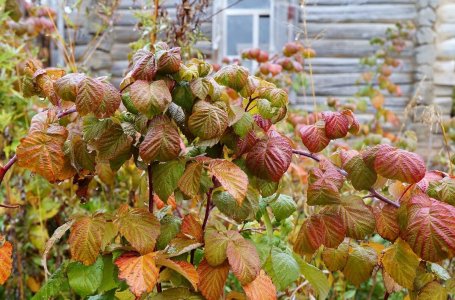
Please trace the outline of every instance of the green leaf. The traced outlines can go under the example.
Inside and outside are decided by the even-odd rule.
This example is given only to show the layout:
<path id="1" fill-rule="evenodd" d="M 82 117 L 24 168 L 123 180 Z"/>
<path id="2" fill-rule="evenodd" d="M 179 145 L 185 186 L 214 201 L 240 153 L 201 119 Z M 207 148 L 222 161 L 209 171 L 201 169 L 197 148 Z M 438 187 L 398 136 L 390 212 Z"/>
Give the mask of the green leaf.
<path id="1" fill-rule="evenodd" d="M 48 280 L 32 298 L 32 300 L 47 300 L 55 298 L 63 293 L 68 292 L 70 288 L 66 274 L 69 263 L 68 261 L 64 261 L 60 266 L 50 277 Z"/>
<path id="2" fill-rule="evenodd" d="M 152 83 L 142 80 L 138 80 L 133 83 L 130 88 L 130 93 L 131 99 L 134 105 L 138 111 L 150 118 L 163 112 L 167 109 L 169 105 L 172 101 L 172 97 L 166 84 L 164 80 L 153 81 Z"/>
<path id="3" fill-rule="evenodd" d="M 427 192 L 427 194 L 431 197 L 449 204 L 455 206 L 455 179 L 454 179 L 450 177 L 446 177 L 439 181 L 434 181 L 430 182 Z"/>
<path id="4" fill-rule="evenodd" d="M 249 188 L 246 197 L 241 205 L 227 192 L 215 192 L 212 197 L 213 201 L 215 205 L 222 213 L 238 222 L 241 222 L 248 219 L 253 220 L 258 209 L 259 201 L 259 195 L 253 190 Z"/>
<path id="5" fill-rule="evenodd" d="M 350 159 L 344 164 L 344 168 L 348 173 L 348 178 L 351 182 L 353 186 L 356 190 L 369 190 L 373 186 L 377 179 L 377 175 L 375 171 L 369 168 L 363 160 L 360 155 L 356 155 Z"/>
<path id="6" fill-rule="evenodd" d="M 176 217 L 177 216 L 165 215 L 160 221 L 161 227 L 160 234 L 157 240 L 156 249 L 160 250 L 164 249 L 169 243 L 180 231 L 180 227 L 182 222 L 180 218 Z"/>
<path id="7" fill-rule="evenodd" d="M 239 92 L 247 83 L 248 79 L 248 70 L 244 67 L 237 65 L 227 65 L 220 69 L 214 76 L 215 81 L 220 84 L 231 88 Z"/>
<path id="8" fill-rule="evenodd" d="M 98 292 L 102 292 L 103 293 L 113 289 L 117 287 L 121 283 L 118 279 L 118 270 L 115 266 L 113 262 L 113 258 L 112 255 L 106 255 L 102 257 L 103 261 L 103 273 L 102 280 L 98 288 Z"/>
<path id="9" fill-rule="evenodd" d="M 54 82 L 54 90 L 62 100 L 67 101 L 75 102 L 77 96 L 79 83 L 86 78 L 86 75 L 81 73 L 72 73 L 64 76 Z"/>
<path id="10" fill-rule="evenodd" d="M 227 257 L 226 253 L 227 245 L 229 238 L 225 234 L 221 233 L 214 229 L 209 229 L 211 230 L 207 230 L 204 236 L 205 246 L 204 256 L 208 263 L 212 266 L 217 266 L 221 264 L 225 261 Z"/>
<path id="11" fill-rule="evenodd" d="M 65 153 L 69 158 L 73 167 L 79 172 L 83 170 L 95 171 L 95 161 L 96 153 L 95 151 L 89 152 L 87 147 L 87 143 L 78 135 L 74 135 L 68 139 L 65 143 Z"/>
<path id="12" fill-rule="evenodd" d="M 322 258 L 327 268 L 328 269 L 333 272 L 338 271 L 343 269 L 346 264 L 349 254 L 349 247 L 347 243 L 342 243 L 336 249 L 332 248 L 324 247 L 322 254 Z"/>
<path id="13" fill-rule="evenodd" d="M 412 289 L 418 266 L 419 266 L 419 257 L 415 254 L 407 243 L 400 239 L 397 239 L 393 245 L 387 248 L 383 251 L 383 255 L 381 261 L 383 266 L 385 270 L 393 279 L 396 282 L 400 285 L 408 289 Z"/>
<path id="14" fill-rule="evenodd" d="M 78 262 L 75 262 L 68 265 L 68 278 L 69 284 L 74 291 L 80 296 L 85 297 L 89 295 L 94 294 L 101 284 L 103 277 L 103 258 L 99 257 L 96 262 L 92 265 L 86 266 Z"/>
<path id="15" fill-rule="evenodd" d="M 280 194 L 277 199 L 270 204 L 270 206 L 275 217 L 278 221 L 284 220 L 285 219 L 292 215 L 296 210 L 297 206 L 294 200 L 291 196 L 285 195 Z"/>
<path id="16" fill-rule="evenodd" d="M 153 186 L 154 190 L 159 197 L 162 201 L 166 202 L 169 197 L 174 191 L 177 188 L 179 180 L 182 176 L 185 170 L 185 160 L 179 159 L 163 163 L 157 164 L 152 166 L 152 172 Z"/>
<path id="17" fill-rule="evenodd" d="M 299 265 L 292 255 L 285 251 L 283 251 L 276 247 L 273 247 L 270 255 L 265 264 L 270 266 L 266 269 L 271 277 L 274 284 L 278 290 L 283 290 L 290 286 L 293 282 L 297 280 L 300 274 Z"/>
<path id="18" fill-rule="evenodd" d="M 189 117 L 188 124 L 189 130 L 195 135 L 199 137 L 204 140 L 221 137 L 228 125 L 228 116 L 227 112 L 220 108 L 205 101 L 199 101 L 193 106 L 193 110 L 191 116 Z"/>
<path id="19" fill-rule="evenodd" d="M 181 107 L 187 112 L 191 112 L 193 106 L 194 100 L 194 96 L 188 83 L 186 82 L 178 82 L 172 91 L 172 98 L 175 104 L 179 105 Z"/>
<path id="20" fill-rule="evenodd" d="M 369 247 L 363 246 L 356 246 L 352 252 L 350 253 L 346 264 L 343 270 L 343 273 L 349 281 L 356 286 L 359 287 L 361 283 L 365 281 L 370 277 L 374 267 L 377 263 L 377 255 L 375 250 Z"/>
<path id="21" fill-rule="evenodd" d="M 330 284 L 327 278 L 321 270 L 314 266 L 305 262 L 304 260 L 296 256 L 298 262 L 300 266 L 300 271 L 305 278 L 311 285 L 315 291 L 319 299 L 326 299 L 330 289 Z"/>
<path id="22" fill-rule="evenodd" d="M 245 137 L 247 133 L 253 129 L 254 121 L 253 117 L 248 113 L 243 113 L 242 117 L 233 125 L 234 132 L 241 137 Z"/>
<path id="23" fill-rule="evenodd" d="M 150 300 L 203 300 L 204 298 L 200 295 L 192 292 L 187 288 L 182 287 L 178 287 L 176 288 L 169 288 L 165 290 L 161 293 L 155 295 L 150 298 Z"/>

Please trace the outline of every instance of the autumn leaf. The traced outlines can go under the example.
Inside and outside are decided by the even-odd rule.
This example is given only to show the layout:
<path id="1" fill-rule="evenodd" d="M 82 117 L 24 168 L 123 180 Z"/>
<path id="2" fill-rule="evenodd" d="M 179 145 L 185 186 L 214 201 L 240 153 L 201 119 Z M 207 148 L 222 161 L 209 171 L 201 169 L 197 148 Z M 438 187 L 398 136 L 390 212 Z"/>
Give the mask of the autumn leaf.
<path id="1" fill-rule="evenodd" d="M 55 90 L 58 95 L 62 100 L 67 101 L 75 102 L 78 92 L 78 87 L 80 82 L 86 78 L 86 75 L 81 73 L 72 73 L 66 75 L 55 81 L 53 85 Z"/>
<path id="2" fill-rule="evenodd" d="M 179 155 L 181 148 L 180 146 L 181 140 L 177 127 L 167 116 L 161 115 L 154 117 L 151 121 L 146 135 L 142 143 L 140 144 L 139 151 L 141 157 L 147 164 L 154 160 L 163 161 L 168 161 L 174 159 Z"/>
<path id="3" fill-rule="evenodd" d="M 403 239 L 407 242 L 418 256 L 425 260 L 433 262 L 437 262 L 453 256 L 455 252 L 455 207 L 445 203 L 429 198 L 426 194 L 418 193 L 412 197 L 407 205 L 407 219 L 405 223 L 404 230 L 401 235 Z"/>
<path id="4" fill-rule="evenodd" d="M 70 248 L 71 255 L 73 259 L 81 262 L 85 265 L 90 265 L 95 262 L 101 249 L 104 230 L 106 225 L 106 221 L 102 215 L 92 217 L 88 216 L 80 217 L 76 219 L 71 228 L 70 236 L 68 241 Z"/>
<path id="5" fill-rule="evenodd" d="M 7 241 L 6 240 L 0 248 L 0 285 L 4 284 L 11 274 L 12 268 L 12 253 L 13 247 L 11 243 Z"/>
<path id="6" fill-rule="evenodd" d="M 410 247 L 404 240 L 398 239 L 393 245 L 389 247 L 384 250 L 381 258 L 381 262 L 383 266 L 385 271 L 392 277 L 395 282 L 404 287 L 411 290 L 413 289 L 414 280 L 417 273 L 417 269 L 419 265 L 419 257 L 414 253 Z"/>
<path id="7" fill-rule="evenodd" d="M 400 230 L 398 222 L 398 209 L 391 205 L 385 204 L 387 205 L 382 205 L 373 208 L 373 212 L 375 217 L 376 223 L 376 232 L 382 237 L 390 241 L 393 241 L 399 236 Z"/>
<path id="8" fill-rule="evenodd" d="M 349 245 L 346 243 L 341 243 L 336 249 L 332 248 L 324 247 L 322 254 L 322 258 L 328 270 L 332 272 L 339 271 L 343 269 L 346 264 L 349 254 Z"/>
<path id="9" fill-rule="evenodd" d="M 216 266 L 211 266 L 204 258 L 199 265 L 197 271 L 199 275 L 199 280 L 198 287 L 202 295 L 208 300 L 219 300 L 222 295 L 223 295 L 224 287 L 229 271 L 229 265 L 226 260 L 223 264 Z"/>
<path id="10" fill-rule="evenodd" d="M 174 47 L 174 48 L 167 50 L 160 50 L 156 52 L 156 60 L 157 70 L 159 73 L 170 74 L 178 72 L 180 68 L 181 60 L 180 51 L 180 47 Z"/>
<path id="11" fill-rule="evenodd" d="M 171 269 L 182 275 L 184 277 L 189 281 L 195 290 L 197 290 L 198 283 L 199 281 L 199 277 L 198 273 L 193 265 L 185 261 L 181 261 L 173 260 L 167 258 L 162 254 L 158 254 L 156 258 L 156 263 L 157 265 L 166 267 Z"/>
<path id="12" fill-rule="evenodd" d="M 191 163 L 187 165 L 185 170 L 178 182 L 178 187 L 184 194 L 188 196 L 193 197 L 197 195 L 199 191 L 201 182 L 203 166 L 201 162 L 191 162 Z"/>
<path id="13" fill-rule="evenodd" d="M 130 93 L 131 99 L 135 108 L 140 112 L 150 118 L 163 112 L 167 109 L 169 105 L 172 101 L 172 97 L 168 88 L 164 80 L 153 81 L 152 83 L 142 80 L 136 80 L 130 87 Z"/>
<path id="14" fill-rule="evenodd" d="M 211 266 L 217 266 L 221 264 L 226 260 L 227 256 L 226 252 L 227 250 L 227 246 L 229 239 L 226 235 L 213 229 L 207 229 L 204 236 L 205 244 L 205 249 L 204 254 L 205 258 Z"/>
<path id="15" fill-rule="evenodd" d="M 374 267 L 377 263 L 377 256 L 376 252 L 373 248 L 361 246 L 356 246 L 352 252 L 349 255 L 348 259 L 344 268 L 343 273 L 349 281 L 356 286 L 359 287 L 361 283 L 367 280 L 370 276 L 372 272 Z"/>
<path id="16" fill-rule="evenodd" d="M 257 142 L 252 148 L 248 154 L 246 160 L 247 167 L 252 173 L 261 178 L 271 180 L 276 182 L 280 180 L 283 175 L 287 170 L 290 164 L 292 156 L 292 149 L 288 140 L 276 132 L 274 131 L 270 131 L 267 139 Z"/>
<path id="17" fill-rule="evenodd" d="M 228 125 L 228 116 L 226 111 L 220 108 L 205 101 L 199 101 L 193 106 L 193 110 L 188 120 L 188 127 L 191 132 L 195 135 L 204 140 L 208 140 L 214 138 L 219 137 L 223 134 L 226 129 Z"/>
<path id="18" fill-rule="evenodd" d="M 315 153 L 322 151 L 330 142 L 330 140 L 327 136 L 325 132 L 325 125 L 323 121 L 318 121 L 317 123 L 310 125 L 303 125 L 299 130 L 302 141 L 305 146 L 310 152 Z"/>
<path id="19" fill-rule="evenodd" d="M 133 55 L 133 67 L 131 71 L 131 77 L 137 80 L 142 80 L 149 81 L 153 80 L 156 74 L 157 70 L 155 58 L 153 54 L 149 51 L 142 49 L 138 51 Z"/>
<path id="20" fill-rule="evenodd" d="M 203 232 L 202 227 L 199 221 L 191 214 L 186 214 L 188 215 L 185 215 L 182 222 L 181 229 L 180 228 L 181 233 L 188 237 L 196 240 L 199 242 L 203 242 Z"/>
<path id="21" fill-rule="evenodd" d="M 374 167 L 378 174 L 389 179 L 393 179 L 408 183 L 416 183 L 425 177 L 426 170 L 425 163 L 419 155 L 405 150 L 399 149 L 386 145 L 382 145 L 376 152 L 374 163 Z"/>
<path id="22" fill-rule="evenodd" d="M 95 111 L 101 104 L 103 100 L 104 94 L 103 83 L 97 79 L 94 79 L 89 77 L 85 77 L 78 82 L 77 91 L 77 95 L 75 100 L 76 108 L 78 113 L 83 116 Z"/>
<path id="23" fill-rule="evenodd" d="M 249 300 L 273 300 L 277 299 L 276 293 L 276 289 L 271 279 L 266 274 L 262 269 L 256 278 L 251 282 L 242 286 Z"/>
<path id="24" fill-rule="evenodd" d="M 255 247 L 253 243 L 245 239 L 238 234 L 234 234 L 235 239 L 230 239 L 227 244 L 226 252 L 229 263 L 234 274 L 239 280 L 243 284 L 249 283 L 255 279 L 259 272 L 261 265 L 258 254 Z"/>
<path id="25" fill-rule="evenodd" d="M 118 210 L 114 223 L 119 227 L 120 234 L 125 237 L 130 244 L 142 254 L 148 253 L 154 250 L 156 240 L 160 233 L 160 224 L 156 217 L 145 208 L 131 208 L 126 205 L 122 205 Z"/>
<path id="26" fill-rule="evenodd" d="M 241 205 L 246 195 L 248 187 L 248 177 L 242 169 L 230 161 L 218 159 L 210 161 L 208 166 L 208 170 L 221 184 L 232 197 Z"/>
<path id="27" fill-rule="evenodd" d="M 119 92 L 112 84 L 104 82 L 100 82 L 103 90 L 103 95 L 100 104 L 93 109 L 93 112 L 97 118 L 106 118 L 112 116 L 119 107 L 121 102 L 121 96 Z"/>
<path id="28" fill-rule="evenodd" d="M 248 79 L 248 70 L 244 67 L 237 65 L 227 65 L 220 69 L 214 76 L 215 81 L 222 85 L 227 86 L 239 92 L 247 83 Z"/>
<path id="29" fill-rule="evenodd" d="M 155 258 L 156 260 L 156 253 L 152 252 L 138 257 L 134 252 L 128 252 L 123 254 L 115 260 L 115 263 L 119 269 L 119 273 L 118 275 L 119 279 L 125 280 L 131 291 L 135 296 L 139 297 L 146 292 L 148 293 L 152 291 L 158 281 L 159 275 L 159 269 L 156 265 Z"/>
<path id="30" fill-rule="evenodd" d="M 36 130 L 29 133 L 26 137 L 21 140 L 16 152 L 18 160 L 18 166 L 23 167 L 42 176 L 51 182 L 67 179 L 75 174 L 66 172 L 67 160 L 64 154 L 63 147 L 67 137 L 68 133 L 65 127 L 56 125 L 51 125 L 45 132 Z"/>
<path id="31" fill-rule="evenodd" d="M 353 186 L 356 190 L 369 190 L 375 183 L 377 179 L 377 175 L 375 171 L 367 166 L 360 155 L 355 155 L 343 163 L 343 169 L 348 172 L 348 178 L 351 182 Z"/>
<path id="32" fill-rule="evenodd" d="M 344 137 L 347 135 L 349 128 L 349 120 L 347 116 L 339 112 L 323 112 L 322 115 L 323 119 L 325 122 L 325 133 L 328 139 L 336 139 Z"/>
<path id="33" fill-rule="evenodd" d="M 312 254 L 322 245 L 329 247 L 337 247 L 342 242 L 345 237 L 346 231 L 341 216 L 334 214 L 331 215 L 327 214 L 315 214 L 305 220 L 299 232 L 294 245 L 294 251 L 302 255 L 308 254 Z"/>

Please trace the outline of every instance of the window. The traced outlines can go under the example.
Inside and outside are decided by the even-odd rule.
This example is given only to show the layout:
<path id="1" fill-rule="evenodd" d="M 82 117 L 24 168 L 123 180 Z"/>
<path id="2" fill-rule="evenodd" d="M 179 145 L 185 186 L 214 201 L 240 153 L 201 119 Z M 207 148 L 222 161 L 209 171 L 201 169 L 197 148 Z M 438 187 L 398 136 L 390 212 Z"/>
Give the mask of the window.
<path id="1" fill-rule="evenodd" d="M 243 50 L 253 48 L 259 48 L 266 51 L 274 52 L 280 49 L 288 41 L 293 38 L 296 27 L 298 16 L 298 0 L 215 0 L 213 8 L 216 17 L 212 21 L 213 30 L 212 45 L 214 52 L 214 60 L 219 62 L 225 57 L 232 58 L 238 58 Z M 254 65 L 247 65 L 247 67 L 254 67 Z"/>

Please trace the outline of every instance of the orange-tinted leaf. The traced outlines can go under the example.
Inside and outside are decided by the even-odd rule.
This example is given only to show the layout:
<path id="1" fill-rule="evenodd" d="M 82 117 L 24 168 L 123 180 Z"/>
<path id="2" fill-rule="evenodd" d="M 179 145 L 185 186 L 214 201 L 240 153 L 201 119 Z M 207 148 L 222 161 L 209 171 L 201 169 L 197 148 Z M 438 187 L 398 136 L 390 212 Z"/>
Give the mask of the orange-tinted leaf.
<path id="1" fill-rule="evenodd" d="M 234 274 L 239 280 L 243 284 L 249 283 L 255 279 L 259 272 L 261 265 L 257 251 L 254 245 L 249 241 L 245 239 L 239 235 L 235 235 L 236 239 L 230 239 L 227 244 L 226 252 L 229 263 Z"/>
<path id="2" fill-rule="evenodd" d="M 208 170 L 221 184 L 232 197 L 236 200 L 239 205 L 241 205 L 246 195 L 248 186 L 248 178 L 244 171 L 239 167 L 230 161 L 218 159 L 216 160 L 212 160 L 209 164 Z"/>
<path id="3" fill-rule="evenodd" d="M 182 176 L 179 180 L 178 185 L 179 189 L 186 195 L 192 197 L 198 194 L 200 187 L 201 180 L 203 167 L 202 163 L 196 161 L 188 164 Z"/>
<path id="4" fill-rule="evenodd" d="M 131 208 L 126 205 L 122 205 L 118 210 L 116 218 L 114 221 L 119 228 L 120 234 L 125 237 L 130 244 L 142 254 L 150 253 L 154 250 L 156 240 L 160 233 L 160 224 L 154 215 L 144 208 Z"/>
<path id="5" fill-rule="evenodd" d="M 376 222 L 376 230 L 378 234 L 385 239 L 390 241 L 394 241 L 399 235 L 400 230 L 398 222 L 398 209 L 391 205 L 386 204 L 374 208 L 373 210 Z"/>
<path id="6" fill-rule="evenodd" d="M 248 78 L 248 70 L 244 67 L 237 65 L 227 65 L 220 69 L 214 76 L 215 81 L 220 84 L 232 88 L 237 91 L 239 91 L 247 84 Z"/>
<path id="7" fill-rule="evenodd" d="M 308 183 L 307 197 L 307 201 L 308 205 L 317 205 L 340 204 L 340 194 L 339 190 L 343 184 L 344 178 L 337 170 L 330 169 L 324 170 L 319 168 L 315 168 L 310 171 L 309 184 Z"/>
<path id="8" fill-rule="evenodd" d="M 77 96 L 79 83 L 86 77 L 85 74 L 79 73 L 72 73 L 66 75 L 54 82 L 54 88 L 56 92 L 62 100 L 67 101 L 75 102 Z"/>
<path id="9" fill-rule="evenodd" d="M 205 244 L 205 248 L 204 255 L 209 264 L 213 266 L 217 266 L 221 264 L 226 260 L 227 256 L 226 252 L 229 239 L 226 235 L 215 230 L 207 230 L 204 236 Z"/>
<path id="10" fill-rule="evenodd" d="M 95 262 L 101 249 L 103 236 L 106 224 L 106 222 L 103 216 L 98 216 L 92 217 L 88 216 L 84 216 L 76 219 L 71 228 L 70 236 L 68 241 L 70 248 L 71 255 L 73 259 L 81 262 L 86 265 L 90 265 Z"/>
<path id="11" fill-rule="evenodd" d="M 119 269 L 119 273 L 118 275 L 119 279 L 125 280 L 130 288 L 131 292 L 139 298 L 144 292 L 151 292 L 156 284 L 159 276 L 159 269 L 156 265 L 156 253 L 152 252 L 142 256 L 138 256 L 131 252 L 128 252 L 121 255 L 120 257 L 116 259 L 115 263 Z"/>
<path id="12" fill-rule="evenodd" d="M 205 101 L 198 101 L 193 107 L 192 113 L 188 120 L 188 126 L 191 133 L 204 140 L 212 139 L 214 138 L 221 137 L 228 125 L 228 115 L 226 111 L 220 108 Z"/>
<path id="13" fill-rule="evenodd" d="M 204 258 L 199 265 L 197 271 L 199 275 L 199 282 L 198 287 L 202 295 L 208 300 L 219 300 L 222 295 L 223 295 L 224 287 L 229 271 L 229 265 L 226 260 L 223 264 L 216 266 L 211 266 Z"/>
<path id="14" fill-rule="evenodd" d="M 418 155 L 414 153 L 399 149 L 386 145 L 382 145 L 376 153 L 374 164 L 374 168 L 380 175 L 389 179 L 395 179 L 403 182 L 412 183 L 416 183 L 424 178 L 426 170 L 425 164 L 422 158 Z"/>
<path id="15" fill-rule="evenodd" d="M 302 255 L 308 254 L 312 254 L 322 245 L 329 247 L 335 248 L 342 242 L 345 237 L 346 231 L 341 217 L 335 214 L 331 215 L 327 214 L 316 214 L 306 219 L 302 225 L 294 245 L 294 251 Z"/>
<path id="16" fill-rule="evenodd" d="M 182 275 L 184 277 L 191 283 L 195 290 L 197 290 L 198 283 L 199 281 L 199 277 L 198 273 L 193 265 L 185 261 L 174 261 L 165 257 L 161 254 L 162 255 L 158 254 L 156 258 L 156 263 L 157 265 L 166 267 L 171 269 Z"/>
<path id="17" fill-rule="evenodd" d="M 353 284 L 358 287 L 361 283 L 365 281 L 370 277 L 372 272 L 374 268 L 377 263 L 377 253 L 373 248 L 361 246 L 355 246 L 353 251 L 349 255 L 347 262 L 343 270 L 344 275 L 345 275 L 349 282 Z"/>
<path id="18" fill-rule="evenodd" d="M 252 173 L 261 178 L 278 182 L 287 170 L 290 164 L 292 156 L 292 149 L 289 141 L 278 133 L 274 131 L 269 131 L 267 140 L 262 140 L 256 143 L 248 154 L 246 160 L 247 166 Z"/>
<path id="19" fill-rule="evenodd" d="M 68 134 L 66 128 L 62 126 L 52 125 L 45 132 L 36 130 L 29 133 L 26 137 L 22 139 L 17 149 L 18 166 L 26 168 L 42 176 L 51 182 L 67 179 L 68 174 L 65 171 L 66 160 L 63 149 L 64 144 Z"/>
<path id="20" fill-rule="evenodd" d="M 243 286 L 243 288 L 249 300 L 273 300 L 277 299 L 276 293 L 276 289 L 271 279 L 266 274 L 262 269 L 256 279 L 249 283 Z"/>
<path id="21" fill-rule="evenodd" d="M 347 135 L 349 127 L 349 120 L 347 116 L 341 113 L 337 112 L 323 112 L 322 115 L 325 122 L 325 130 L 326 136 L 330 139 L 336 139 L 344 137 Z"/>
<path id="22" fill-rule="evenodd" d="M 167 50 L 161 50 L 156 52 L 156 60 L 157 68 L 158 72 L 168 74 L 170 74 L 178 72 L 180 67 L 181 61 L 180 51 L 180 47 L 174 47 L 174 48 Z"/>
<path id="23" fill-rule="evenodd" d="M 133 60 L 133 67 L 131 71 L 131 77 L 138 80 L 152 81 L 156 74 L 156 63 L 154 55 L 149 51 L 142 49 L 134 53 Z"/>
<path id="24" fill-rule="evenodd" d="M 7 241 L 6 240 L 0 248 L 0 285 L 4 284 L 11 274 L 12 268 L 12 251 L 13 247 L 11 243 Z"/>
<path id="25" fill-rule="evenodd" d="M 181 148 L 180 146 L 181 140 L 177 127 L 166 115 L 160 115 L 153 118 L 150 123 L 148 131 L 139 149 L 141 158 L 146 162 L 149 163 L 154 160 L 167 161 L 174 159 L 179 155 Z"/>
<path id="26" fill-rule="evenodd" d="M 317 123 L 310 125 L 303 125 L 299 130 L 302 141 L 305 146 L 310 152 L 315 153 L 322 151 L 330 143 L 330 139 L 326 135 L 324 121 L 318 121 Z"/>
<path id="27" fill-rule="evenodd" d="M 332 271 L 333 272 L 338 271 L 343 269 L 346 264 L 349 254 L 349 245 L 346 243 L 341 243 L 338 248 L 334 249 L 332 248 L 324 247 L 322 254 L 322 258 L 328 270 Z"/>
<path id="28" fill-rule="evenodd" d="M 100 104 L 93 109 L 94 114 L 98 118 L 106 118 L 112 116 L 119 107 L 121 102 L 121 96 L 118 90 L 110 83 L 103 82 L 101 83 L 103 90 L 103 95 Z"/>
<path id="29" fill-rule="evenodd" d="M 104 95 L 103 83 L 97 79 L 90 78 L 85 76 L 78 84 L 77 91 L 77 95 L 75 101 L 77 111 L 81 115 L 86 115 L 94 111 L 101 105 Z"/>
<path id="30" fill-rule="evenodd" d="M 193 215 L 189 214 L 183 218 L 183 219 L 181 227 L 181 233 L 200 242 L 203 242 L 203 232 L 202 227 L 200 223 Z"/>
<path id="31" fill-rule="evenodd" d="M 150 118 L 156 115 L 160 114 L 166 110 L 172 101 L 172 97 L 168 88 L 164 80 L 160 80 L 150 83 L 146 81 L 142 80 L 136 80 L 130 87 L 130 93 L 131 99 L 135 108 L 140 112 Z"/>
<path id="32" fill-rule="evenodd" d="M 455 207 L 445 203 L 434 200 L 422 193 L 413 196 L 407 204 L 407 220 L 404 231 L 402 233 L 402 237 L 411 247 L 415 253 L 425 260 L 435 262 L 452 257 L 455 253 Z"/>

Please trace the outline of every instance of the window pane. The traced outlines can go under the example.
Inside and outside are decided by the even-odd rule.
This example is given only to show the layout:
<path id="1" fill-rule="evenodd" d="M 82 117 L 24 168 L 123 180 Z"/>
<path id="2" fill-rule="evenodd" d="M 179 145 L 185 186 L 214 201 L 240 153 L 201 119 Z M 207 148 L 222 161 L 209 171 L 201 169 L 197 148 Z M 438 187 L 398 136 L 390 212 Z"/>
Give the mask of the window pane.
<path id="1" fill-rule="evenodd" d="M 253 22 L 253 17 L 250 15 L 240 16 L 227 16 L 227 55 L 240 55 L 241 51 L 245 49 L 252 48 L 253 36 L 252 32 Z"/>
<path id="2" fill-rule="evenodd" d="M 264 50 L 268 50 L 269 49 L 270 37 L 270 17 L 267 15 L 262 15 L 260 16 L 259 17 L 259 48 Z"/>
<path id="3" fill-rule="evenodd" d="M 231 8 L 235 9 L 248 8 L 269 8 L 270 6 L 270 0 L 243 0 L 239 2 L 238 0 L 228 0 L 228 6 L 233 5 Z"/>

